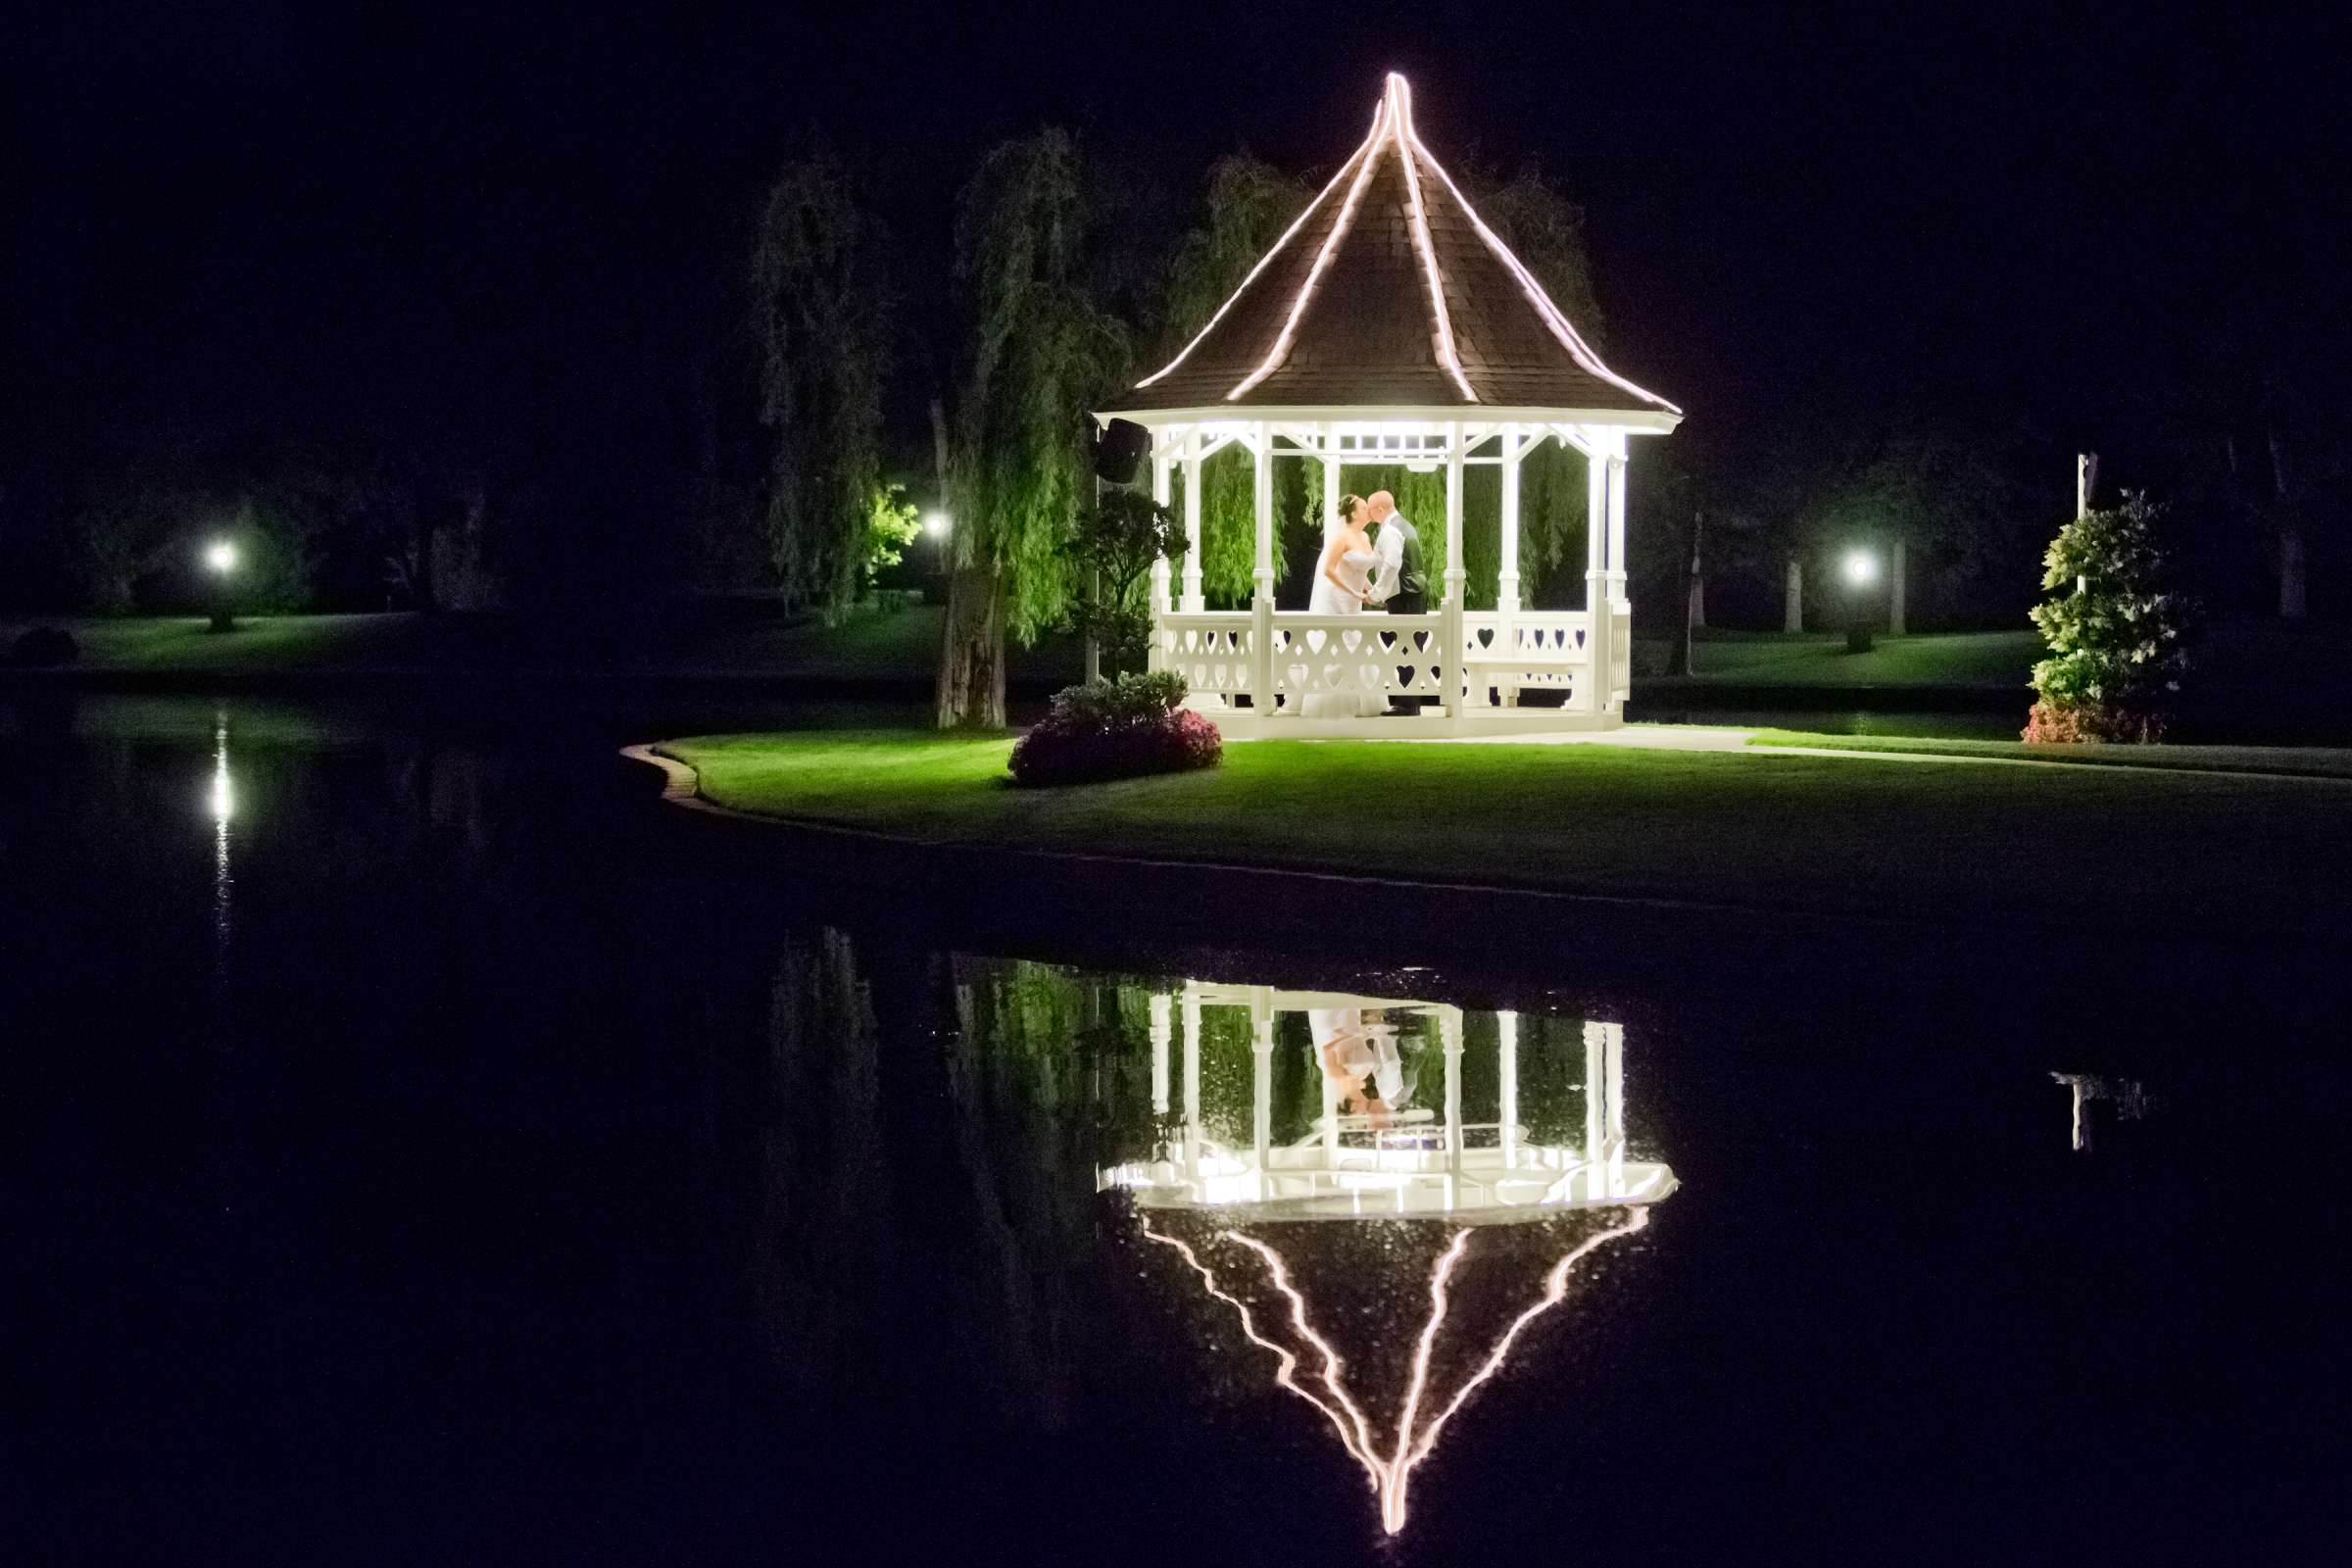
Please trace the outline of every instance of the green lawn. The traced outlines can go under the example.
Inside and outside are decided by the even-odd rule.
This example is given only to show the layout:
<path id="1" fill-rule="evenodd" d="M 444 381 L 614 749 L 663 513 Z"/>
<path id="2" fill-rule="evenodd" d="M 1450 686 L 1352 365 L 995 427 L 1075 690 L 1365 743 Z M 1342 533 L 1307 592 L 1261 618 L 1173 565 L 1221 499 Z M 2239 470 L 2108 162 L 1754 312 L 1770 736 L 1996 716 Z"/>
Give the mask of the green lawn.
<path id="1" fill-rule="evenodd" d="M 903 733 L 696 737 L 659 748 L 698 768 L 706 797 L 736 809 L 942 841 L 992 843 L 1430 878 L 1934 921 L 2034 919 L 2084 928 L 2138 927 L 2211 935 L 2341 932 L 2352 906 L 2352 837 L 2343 827 L 2352 799 L 2340 782 L 2108 769 L 2000 767 L 1747 752 L 1712 755 L 1586 746 L 1444 746 L 1366 742 L 1235 744 L 1218 770 L 1066 790 L 1017 792 L 1003 781 L 1008 741 Z"/>

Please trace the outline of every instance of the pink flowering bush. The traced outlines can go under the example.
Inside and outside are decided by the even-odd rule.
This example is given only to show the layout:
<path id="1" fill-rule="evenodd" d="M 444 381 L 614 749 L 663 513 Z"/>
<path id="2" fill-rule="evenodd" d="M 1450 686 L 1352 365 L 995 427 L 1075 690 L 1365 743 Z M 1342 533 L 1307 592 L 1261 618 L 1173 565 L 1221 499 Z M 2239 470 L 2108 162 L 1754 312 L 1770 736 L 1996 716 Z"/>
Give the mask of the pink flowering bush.
<path id="1" fill-rule="evenodd" d="M 1181 677 L 1167 671 L 1127 676 L 1067 688 L 1056 696 L 1047 717 L 1024 734 L 1014 747 L 1009 764 L 1014 783 L 1023 786 L 1064 785 L 1208 767 L 1221 761 L 1221 738 L 1213 724 L 1200 714 L 1179 707 L 1187 692 Z"/>

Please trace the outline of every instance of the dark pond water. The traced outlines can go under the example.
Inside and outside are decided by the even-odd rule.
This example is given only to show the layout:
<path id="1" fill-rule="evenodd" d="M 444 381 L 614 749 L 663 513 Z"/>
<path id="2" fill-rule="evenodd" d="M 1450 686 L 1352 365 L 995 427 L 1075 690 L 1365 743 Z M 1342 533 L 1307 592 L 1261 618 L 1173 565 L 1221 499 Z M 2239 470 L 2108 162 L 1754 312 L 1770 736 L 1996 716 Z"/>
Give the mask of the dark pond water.
<path id="1" fill-rule="evenodd" d="M 2342 993 L 2327 955 L 1812 931 L 1682 934 L 1598 906 L 1440 913 L 1341 884 L 1167 902 L 1140 881 L 1072 904 L 1017 870 L 938 881 L 840 847 L 751 845 L 658 803 L 617 740 L 762 714 L 473 711 L 463 718 L 240 702 L 53 700 L 0 709 L 0 1229 L 9 1266 L 0 1369 L 0 1519 L 11 1562 L 1472 1561 L 2301 1560 L 2333 1555 L 2345 1482 Z"/>

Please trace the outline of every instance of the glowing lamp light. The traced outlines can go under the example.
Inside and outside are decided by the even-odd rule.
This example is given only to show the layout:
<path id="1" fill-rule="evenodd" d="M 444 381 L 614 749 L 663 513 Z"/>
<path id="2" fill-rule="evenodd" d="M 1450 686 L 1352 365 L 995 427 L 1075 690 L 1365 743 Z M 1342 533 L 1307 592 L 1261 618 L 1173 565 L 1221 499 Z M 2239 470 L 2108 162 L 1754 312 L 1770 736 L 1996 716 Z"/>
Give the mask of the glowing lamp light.
<path id="1" fill-rule="evenodd" d="M 925 514 L 922 519 L 922 527 L 927 534 L 934 538 L 944 537 L 950 529 L 950 519 L 943 512 L 933 511 Z"/>
<path id="2" fill-rule="evenodd" d="M 231 541 L 219 540 L 209 544 L 204 553 L 204 559 L 208 567 L 216 573 L 224 576 L 235 568 L 237 562 L 237 549 Z"/>
<path id="3" fill-rule="evenodd" d="M 1878 564 L 1874 557 L 1863 551 L 1853 551 L 1846 556 L 1843 563 L 1843 573 L 1848 582 L 1856 586 L 1866 585 L 1875 580 L 1878 572 Z"/>

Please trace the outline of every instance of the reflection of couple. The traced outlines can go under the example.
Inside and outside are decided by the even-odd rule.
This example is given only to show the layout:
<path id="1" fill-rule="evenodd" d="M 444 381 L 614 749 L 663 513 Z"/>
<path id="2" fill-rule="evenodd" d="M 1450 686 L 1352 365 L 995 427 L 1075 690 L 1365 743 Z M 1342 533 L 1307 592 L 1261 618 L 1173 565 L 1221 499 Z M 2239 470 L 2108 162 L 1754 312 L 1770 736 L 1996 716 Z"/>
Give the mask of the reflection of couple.
<path id="1" fill-rule="evenodd" d="M 1426 612 L 1426 581 L 1417 530 L 1396 509 L 1390 493 L 1382 489 L 1368 498 L 1342 498 L 1317 567 L 1308 611 L 1317 614 L 1356 614 L 1369 605 L 1399 615 Z M 1404 713 L 1418 711 L 1419 698 L 1399 695 L 1392 704 L 1384 699 L 1380 665 L 1372 663 L 1358 672 L 1358 690 L 1309 694 L 1301 709 L 1306 717 L 1354 717 L 1387 711 Z M 1399 687 L 1409 682 L 1413 672 L 1409 665 L 1397 669 Z M 1393 642 L 1393 634 L 1383 634 L 1382 642 Z M 1347 651 L 1335 644 L 1331 653 Z"/>
<path id="2" fill-rule="evenodd" d="M 1338 1091 L 1340 1113 L 1384 1117 L 1398 1110 L 1411 1092 L 1395 1025 L 1378 1013 L 1350 1007 L 1308 1009 L 1308 1022 L 1319 1069 Z"/>

